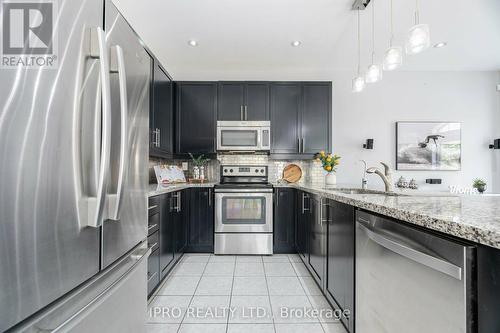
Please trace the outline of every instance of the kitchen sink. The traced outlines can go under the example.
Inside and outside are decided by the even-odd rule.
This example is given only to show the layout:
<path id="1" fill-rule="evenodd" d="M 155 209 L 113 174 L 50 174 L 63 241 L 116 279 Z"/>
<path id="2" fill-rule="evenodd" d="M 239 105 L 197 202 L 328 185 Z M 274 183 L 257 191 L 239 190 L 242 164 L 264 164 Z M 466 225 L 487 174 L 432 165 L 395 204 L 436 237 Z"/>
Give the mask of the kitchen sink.
<path id="1" fill-rule="evenodd" d="M 332 191 L 333 191 L 345 194 L 366 194 L 373 195 L 394 196 L 409 196 L 406 194 L 392 192 L 388 192 L 375 190 L 361 189 L 332 189 Z"/>

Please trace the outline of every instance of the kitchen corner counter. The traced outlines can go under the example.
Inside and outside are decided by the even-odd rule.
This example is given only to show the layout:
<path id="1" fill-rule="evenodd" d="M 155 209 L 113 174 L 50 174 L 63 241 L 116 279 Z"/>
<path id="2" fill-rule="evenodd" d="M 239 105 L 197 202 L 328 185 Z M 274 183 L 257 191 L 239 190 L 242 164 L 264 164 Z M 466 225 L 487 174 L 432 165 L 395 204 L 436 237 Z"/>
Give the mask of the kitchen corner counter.
<path id="1" fill-rule="evenodd" d="M 351 194 L 339 192 L 347 187 L 326 188 L 322 186 L 302 184 L 276 184 L 275 187 L 291 187 L 370 211 L 460 238 L 500 249 L 500 196 L 484 195 L 456 195 L 430 192 L 422 193 L 415 191 L 402 192 L 397 195 L 386 195 L 377 191 L 367 194 Z"/>
<path id="2" fill-rule="evenodd" d="M 177 191 L 190 188 L 212 188 L 217 183 L 213 182 L 208 182 L 206 183 L 182 183 L 165 185 L 151 184 L 150 183 L 149 188 L 148 197 L 151 197 L 163 194 Z"/>

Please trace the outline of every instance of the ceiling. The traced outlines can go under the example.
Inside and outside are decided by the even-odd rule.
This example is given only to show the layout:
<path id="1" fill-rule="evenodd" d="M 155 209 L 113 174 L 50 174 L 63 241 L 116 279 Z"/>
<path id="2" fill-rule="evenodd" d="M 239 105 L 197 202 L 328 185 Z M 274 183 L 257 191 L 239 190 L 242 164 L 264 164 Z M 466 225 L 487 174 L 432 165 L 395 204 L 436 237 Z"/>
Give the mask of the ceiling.
<path id="1" fill-rule="evenodd" d="M 160 60 L 175 80 L 274 80 L 329 79 L 332 72 L 339 70 L 355 70 L 357 58 L 356 41 L 356 14 L 351 10 L 352 0 L 117 0 L 113 0 L 148 46 Z M 431 49 L 422 54 L 406 58 L 403 70 L 446 70 L 459 71 L 468 70 L 495 71 L 500 70 L 500 0 L 420 0 L 420 22 L 430 24 L 432 42 L 445 41 L 449 44 L 441 49 Z M 373 0 L 367 10 L 361 13 L 362 27 L 362 68 L 367 67 L 371 52 L 371 6 L 375 4 L 376 59 L 380 60 L 389 40 L 389 0 Z M 408 29 L 413 23 L 414 0 L 394 0 L 395 44 L 402 44 Z M 190 39 L 196 39 L 199 44 L 196 48 L 187 44 Z M 298 47 L 290 46 L 293 40 L 299 40 L 303 43 Z"/>

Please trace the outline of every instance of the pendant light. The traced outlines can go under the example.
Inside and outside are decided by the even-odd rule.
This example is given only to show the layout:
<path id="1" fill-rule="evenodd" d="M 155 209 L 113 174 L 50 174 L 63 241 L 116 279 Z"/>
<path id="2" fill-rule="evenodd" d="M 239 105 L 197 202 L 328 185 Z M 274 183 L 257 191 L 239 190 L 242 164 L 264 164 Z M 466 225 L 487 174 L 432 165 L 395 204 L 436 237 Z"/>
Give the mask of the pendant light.
<path id="1" fill-rule="evenodd" d="M 401 46 L 393 46 L 394 33 L 393 30 L 393 0 L 390 0 L 390 35 L 391 33 L 389 47 L 386 51 L 384 56 L 383 65 L 383 70 L 387 71 L 391 71 L 396 69 L 402 65 L 403 59 L 403 50 Z"/>
<path id="2" fill-rule="evenodd" d="M 417 54 L 429 48 L 430 44 L 430 36 L 429 25 L 419 23 L 419 0 L 416 0 L 415 22 L 414 26 L 410 28 L 405 46 L 407 54 Z"/>
<path id="3" fill-rule="evenodd" d="M 372 4 L 372 47 L 371 64 L 368 68 L 365 74 L 365 79 L 366 83 L 374 83 L 380 81 L 382 78 L 382 71 L 381 67 L 374 62 L 375 56 L 375 1 L 373 1 Z"/>
<path id="4" fill-rule="evenodd" d="M 352 81 L 352 92 L 360 92 L 364 90 L 365 85 L 365 81 L 364 77 L 361 73 L 360 70 L 361 46 L 360 25 L 360 10 L 358 7 L 357 14 L 357 26 L 358 32 L 357 30 L 358 36 L 358 58 L 357 71 L 357 75 Z"/>

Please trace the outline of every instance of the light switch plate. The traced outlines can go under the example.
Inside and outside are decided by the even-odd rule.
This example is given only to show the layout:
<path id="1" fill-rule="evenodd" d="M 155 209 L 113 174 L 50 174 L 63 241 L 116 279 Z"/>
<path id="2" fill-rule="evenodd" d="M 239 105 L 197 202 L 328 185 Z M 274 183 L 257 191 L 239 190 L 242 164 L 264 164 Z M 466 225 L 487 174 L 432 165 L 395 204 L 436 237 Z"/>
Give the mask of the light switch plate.
<path id="1" fill-rule="evenodd" d="M 182 162 L 182 170 L 184 171 L 188 171 L 188 162 Z"/>

